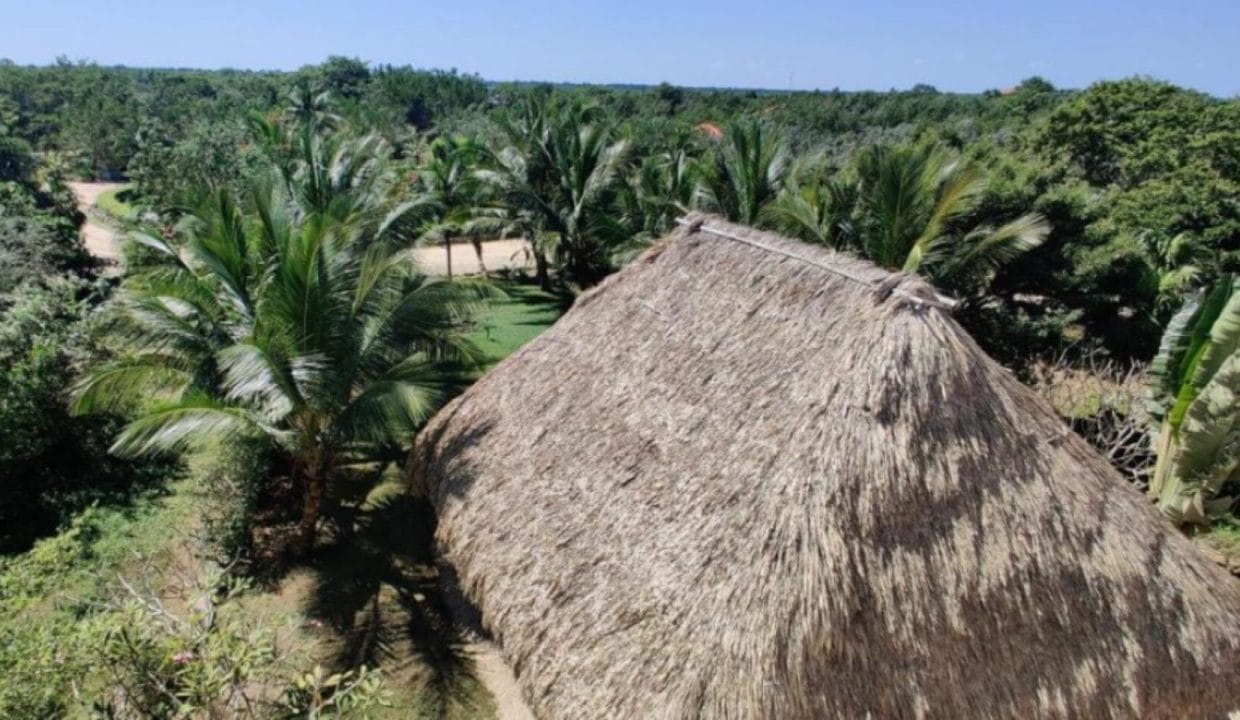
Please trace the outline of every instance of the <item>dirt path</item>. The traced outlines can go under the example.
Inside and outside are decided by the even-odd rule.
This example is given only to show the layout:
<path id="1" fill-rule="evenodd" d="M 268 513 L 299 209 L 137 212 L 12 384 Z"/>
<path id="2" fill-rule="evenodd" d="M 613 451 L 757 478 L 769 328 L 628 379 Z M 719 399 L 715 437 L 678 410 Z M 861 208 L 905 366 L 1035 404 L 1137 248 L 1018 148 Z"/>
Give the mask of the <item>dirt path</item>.
<path id="1" fill-rule="evenodd" d="M 97 200 L 100 194 L 123 185 L 119 183 L 87 182 L 72 182 L 68 184 L 77 198 L 79 208 L 87 217 L 82 233 L 87 250 L 91 255 L 109 262 L 118 262 L 121 257 L 121 241 L 116 229 L 108 224 L 96 207 Z M 483 260 L 488 271 L 526 267 L 531 264 L 526 256 L 526 242 L 520 239 L 487 240 L 483 245 Z M 482 272 L 473 246 L 468 243 L 457 243 L 452 245 L 452 267 L 454 275 L 476 275 Z M 418 248 L 415 252 L 416 259 L 423 271 L 430 275 L 447 275 L 447 260 L 445 247 L 441 246 Z"/>
<path id="2" fill-rule="evenodd" d="M 501 657 L 498 647 L 492 642 L 485 640 L 477 640 L 467 645 L 467 650 L 474 661 L 474 675 L 478 680 L 491 694 L 495 702 L 497 720 L 536 720 L 525 703 L 513 671 Z"/>
<path id="3" fill-rule="evenodd" d="M 121 186 L 121 183 L 77 182 L 69 182 L 69 186 L 76 196 L 79 208 L 88 217 L 82 229 L 82 234 L 87 251 L 92 255 L 107 262 L 118 262 L 121 258 L 121 242 L 115 229 L 97 220 L 99 214 L 96 208 L 97 197 L 104 192 Z"/>
<path id="4" fill-rule="evenodd" d="M 530 265 L 525 252 L 527 245 L 521 238 L 483 241 L 483 260 L 489 272 L 505 269 L 521 268 Z M 472 243 L 454 243 L 451 250 L 453 275 L 474 275 L 482 273 Z M 446 249 L 441 245 L 428 247 L 422 247 L 415 250 L 415 257 L 423 272 L 429 275 L 447 275 Z"/>

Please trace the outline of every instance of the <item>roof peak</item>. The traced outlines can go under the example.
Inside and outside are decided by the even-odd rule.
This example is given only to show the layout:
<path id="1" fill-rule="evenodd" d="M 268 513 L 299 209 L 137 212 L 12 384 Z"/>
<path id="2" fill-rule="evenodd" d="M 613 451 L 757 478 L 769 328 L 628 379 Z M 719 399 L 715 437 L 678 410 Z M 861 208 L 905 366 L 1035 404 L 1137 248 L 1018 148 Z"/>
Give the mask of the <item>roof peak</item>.
<path id="1" fill-rule="evenodd" d="M 683 228 L 685 237 L 699 232 L 723 239 L 741 243 L 763 251 L 780 255 L 818 268 L 874 290 L 880 296 L 897 295 L 917 305 L 952 310 L 959 302 L 938 292 L 927 284 L 924 288 L 910 289 L 901 286 L 908 276 L 904 273 L 887 271 L 890 277 L 880 281 L 871 280 L 849 271 L 790 250 L 778 247 L 759 239 L 742 235 L 733 229 L 742 229 L 765 235 L 763 231 L 731 223 L 720 217 L 694 211 L 675 221 Z"/>

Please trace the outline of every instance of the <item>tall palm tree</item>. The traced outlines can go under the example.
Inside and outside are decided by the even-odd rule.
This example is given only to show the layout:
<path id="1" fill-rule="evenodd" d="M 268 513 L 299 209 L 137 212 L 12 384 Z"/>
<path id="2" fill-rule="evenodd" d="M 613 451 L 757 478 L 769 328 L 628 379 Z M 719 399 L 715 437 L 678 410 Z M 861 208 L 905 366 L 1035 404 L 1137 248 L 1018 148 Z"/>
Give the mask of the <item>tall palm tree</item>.
<path id="1" fill-rule="evenodd" d="M 421 234 L 424 239 L 441 240 L 445 246 L 448 279 L 452 278 L 452 262 L 451 243 L 454 238 L 469 235 L 473 244 L 482 273 L 486 274 L 480 233 L 473 231 L 477 227 L 479 180 L 474 170 L 486 152 L 483 146 L 473 138 L 445 137 L 436 140 L 430 145 L 427 160 L 419 168 L 417 174 L 418 190 L 428 205 L 430 221 Z"/>
<path id="2" fill-rule="evenodd" d="M 855 246 L 865 257 L 887 268 L 923 275 L 939 284 L 967 287 L 985 286 L 994 269 L 1042 243 L 1049 232 L 1049 225 L 1041 215 L 1030 213 L 997 228 L 981 225 L 971 226 L 969 220 L 987 183 L 979 172 L 937 147 L 913 146 L 877 146 L 862 151 L 857 158 L 858 190 Z"/>
<path id="3" fill-rule="evenodd" d="M 288 92 L 286 104 L 282 112 L 283 116 L 295 125 L 308 128 L 313 132 L 327 132 L 338 128 L 342 119 L 333 110 L 330 94 L 328 91 L 315 88 L 307 79 L 295 84 Z"/>
<path id="4" fill-rule="evenodd" d="M 612 138 L 612 130 L 597 108 L 573 104 L 557 105 L 530 99 L 514 119 L 501 120 L 506 145 L 492 155 L 492 163 L 478 175 L 494 193 L 511 223 L 534 233 L 536 258 L 542 245 L 569 279 L 585 286 L 598 281 L 611 269 L 611 250 L 628 237 L 614 210 L 615 196 L 628 151 L 628 142 Z"/>
<path id="5" fill-rule="evenodd" d="M 380 227 L 341 223 L 328 212 L 307 212 L 276 182 L 255 189 L 252 215 L 243 214 L 229 190 L 219 190 L 181 226 L 179 238 L 137 237 L 164 260 L 126 281 L 116 305 L 123 328 L 120 359 L 93 370 L 75 390 L 76 412 L 137 405 L 141 412 L 117 437 L 112 451 L 127 456 L 166 452 L 242 436 L 263 436 L 286 454 L 303 501 L 296 545 L 304 551 L 313 542 L 327 487 L 354 463 L 370 460 L 404 444 L 435 408 L 452 378 L 451 367 L 476 361 L 478 351 L 458 332 L 483 290 L 430 280 L 417 273 L 406 245 L 380 235 L 358 236 Z"/>
<path id="6" fill-rule="evenodd" d="M 734 122 L 724 132 L 712 156 L 702 167 L 696 201 L 700 208 L 721 214 L 734 221 L 750 225 L 757 225 L 764 210 L 776 197 L 783 186 L 789 169 L 790 155 L 782 139 L 772 128 L 757 120 Z"/>

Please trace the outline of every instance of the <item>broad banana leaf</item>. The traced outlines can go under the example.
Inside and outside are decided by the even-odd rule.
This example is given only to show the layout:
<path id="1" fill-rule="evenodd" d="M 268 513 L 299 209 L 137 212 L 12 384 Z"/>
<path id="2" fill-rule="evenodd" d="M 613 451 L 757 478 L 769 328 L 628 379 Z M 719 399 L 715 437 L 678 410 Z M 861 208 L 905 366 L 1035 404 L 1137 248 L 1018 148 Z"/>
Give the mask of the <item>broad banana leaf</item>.
<path id="1" fill-rule="evenodd" d="M 1207 294 L 1197 317 L 1193 323 L 1187 351 L 1181 361 L 1177 376 L 1180 382 L 1174 405 L 1169 412 L 1168 419 L 1173 429 L 1178 432 L 1190 405 L 1210 380 L 1208 375 L 1199 375 L 1198 370 L 1213 342 L 1213 328 L 1228 306 L 1233 294 L 1233 279 L 1228 277 Z"/>
<path id="2" fill-rule="evenodd" d="M 1209 339 L 1194 370 L 1191 384 L 1200 391 L 1217 373 L 1225 361 L 1240 349 L 1240 292 L 1236 292 L 1234 288 L 1229 288 L 1230 297 L 1211 326 Z M 1228 282 L 1229 287 L 1234 283 Z"/>
<path id="3" fill-rule="evenodd" d="M 1240 352 L 1233 352 L 1221 365 L 1211 379 L 1190 404 L 1185 414 L 1166 480 L 1160 485 L 1158 505 L 1163 512 L 1177 522 L 1200 523 L 1207 521 L 1211 513 L 1231 503 L 1220 503 L 1217 496 L 1227 483 L 1240 479 Z"/>
<path id="4" fill-rule="evenodd" d="M 1181 381 L 1179 370 L 1188 351 L 1193 329 L 1201 309 L 1204 293 L 1199 291 L 1189 297 L 1171 319 L 1162 337 L 1159 349 L 1149 368 L 1152 383 L 1149 391 L 1148 410 L 1154 422 L 1162 422 L 1179 392 Z"/>

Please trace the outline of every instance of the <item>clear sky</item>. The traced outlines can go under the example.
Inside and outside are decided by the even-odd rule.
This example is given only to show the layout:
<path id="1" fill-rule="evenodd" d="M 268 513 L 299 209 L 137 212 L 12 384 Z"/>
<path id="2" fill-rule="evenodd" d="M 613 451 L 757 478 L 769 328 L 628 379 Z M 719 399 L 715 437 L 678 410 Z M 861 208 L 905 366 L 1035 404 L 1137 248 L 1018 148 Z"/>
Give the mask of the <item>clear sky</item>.
<path id="1" fill-rule="evenodd" d="M 1240 94 L 1240 0 L 633 0 L 605 3 L 582 0 L 334 0 L 214 0 L 0 0 L 0 56 L 22 63 L 48 63 L 58 56 L 134 66 L 291 69 L 336 55 L 357 56 L 369 62 L 460 69 L 489 79 L 645 83 L 668 81 L 680 85 L 820 89 L 889 89 L 929 83 L 942 89 L 972 91 L 1009 86 L 1030 75 L 1042 75 L 1060 87 L 1081 87 L 1100 79 L 1147 75 L 1228 97 Z"/>

